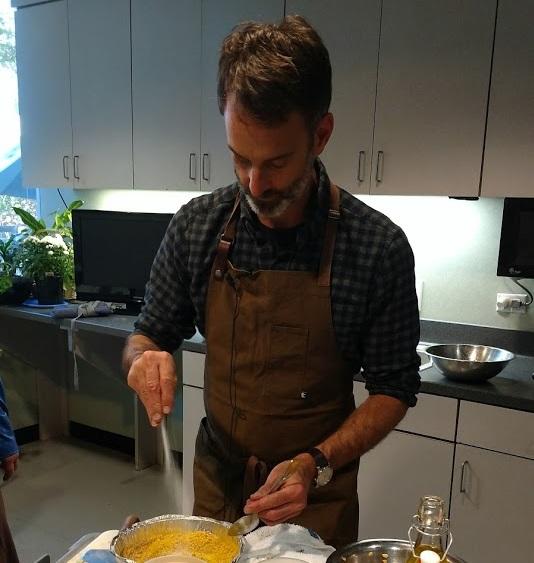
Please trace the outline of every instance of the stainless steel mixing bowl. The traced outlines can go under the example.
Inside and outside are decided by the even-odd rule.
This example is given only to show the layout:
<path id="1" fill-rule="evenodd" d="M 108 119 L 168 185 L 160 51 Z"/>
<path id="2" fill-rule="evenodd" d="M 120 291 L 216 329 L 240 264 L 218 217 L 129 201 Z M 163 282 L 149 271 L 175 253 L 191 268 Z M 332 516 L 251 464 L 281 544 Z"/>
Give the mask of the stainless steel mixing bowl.
<path id="1" fill-rule="evenodd" d="M 326 563 L 405 563 L 412 552 L 410 542 L 406 540 L 386 539 L 371 539 L 350 544 L 338 550 L 329 556 Z M 466 563 L 461 559 L 447 554 L 446 562 L 451 563 Z"/>
<path id="2" fill-rule="evenodd" d="M 439 344 L 427 347 L 425 353 L 432 358 L 434 365 L 442 372 L 444 376 L 452 380 L 472 383 L 485 381 L 498 374 L 515 356 L 512 352 L 502 349 L 483 345 L 461 344 Z"/>

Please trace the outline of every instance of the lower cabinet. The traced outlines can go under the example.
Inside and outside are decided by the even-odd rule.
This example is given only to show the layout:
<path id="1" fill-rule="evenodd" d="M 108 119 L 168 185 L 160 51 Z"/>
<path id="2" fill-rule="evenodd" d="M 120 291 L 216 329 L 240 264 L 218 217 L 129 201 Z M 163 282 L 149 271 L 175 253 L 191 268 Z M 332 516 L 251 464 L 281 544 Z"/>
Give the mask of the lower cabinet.
<path id="1" fill-rule="evenodd" d="M 453 551 L 470 563 L 497 563 L 517 561 L 532 561 L 532 524 L 534 520 L 534 461 L 514 456 L 458 444 L 456 452 L 451 510 L 451 523 L 454 540 Z"/>
<path id="2" fill-rule="evenodd" d="M 451 524 L 454 537 L 454 551 L 469 563 L 498 563 L 512 561 L 532 561 L 532 524 L 534 520 L 534 413 L 486 405 L 461 400 L 459 414 L 451 509 Z"/>
<path id="3" fill-rule="evenodd" d="M 458 402 L 450 398 L 419 394 L 417 407 L 411 409 L 395 430 L 373 449 L 361 457 L 358 481 L 358 490 L 360 506 L 359 539 L 386 538 L 407 539 L 412 517 L 417 511 L 421 495 L 436 495 L 443 498 L 448 509 L 454 454 L 454 440 Z M 355 401 L 358 407 L 368 396 L 364 382 L 354 382 Z"/>
<path id="4" fill-rule="evenodd" d="M 407 539 L 412 517 L 417 511 L 420 497 L 424 495 L 437 495 L 444 499 L 448 507 L 454 451 L 454 444 L 429 437 L 415 435 L 399 431 L 393 431 L 376 447 L 361 458 L 358 482 L 358 490 L 360 506 L 359 529 L 359 539 L 380 538 Z"/>

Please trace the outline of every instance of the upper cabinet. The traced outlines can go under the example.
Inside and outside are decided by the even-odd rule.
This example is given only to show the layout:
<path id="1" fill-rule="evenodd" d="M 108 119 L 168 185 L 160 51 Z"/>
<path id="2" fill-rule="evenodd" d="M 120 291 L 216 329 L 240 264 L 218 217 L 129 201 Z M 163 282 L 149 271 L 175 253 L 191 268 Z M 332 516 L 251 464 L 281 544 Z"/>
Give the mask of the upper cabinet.
<path id="1" fill-rule="evenodd" d="M 200 126 L 201 52 L 201 3 L 196 0 L 132 0 L 131 8 L 132 28 L 132 78 L 134 187 L 146 189 L 200 189 Z"/>
<path id="2" fill-rule="evenodd" d="M 204 189 L 209 190 L 234 182 L 235 176 L 227 144 L 223 118 L 220 114 L 217 102 L 217 74 L 219 51 L 223 39 L 239 22 L 247 20 L 277 21 L 283 16 L 283 0 L 232 0 L 223 2 L 215 0 L 153 0 L 132 0 L 132 63 L 134 184 L 136 188 Z"/>
<path id="3" fill-rule="evenodd" d="M 224 121 L 219 111 L 217 100 L 217 73 L 220 48 L 224 37 L 240 22 L 252 20 L 278 22 L 284 15 L 284 0 L 202 0 L 202 53 L 201 139 L 202 159 L 201 166 L 202 188 L 208 190 L 227 185 L 235 182 L 235 173 L 227 144 Z"/>
<path id="4" fill-rule="evenodd" d="M 30 9 L 16 10 L 16 39 L 19 94 L 19 112 L 21 116 L 22 181 L 25 186 L 54 187 L 73 187 L 72 139 L 70 93 L 68 33 L 68 15 L 66 1 L 47 5 L 39 5 Z"/>
<path id="5" fill-rule="evenodd" d="M 20 9 L 16 11 L 17 59 L 19 83 L 19 109 L 21 117 L 21 139 L 23 182 L 26 186 L 46 187 L 105 188 L 131 188 L 133 184 L 131 132 L 130 5 L 128 0 L 120 0 L 110 3 L 105 0 L 94 0 L 90 3 L 80 0 L 64 0 Z"/>
<path id="6" fill-rule="evenodd" d="M 481 196 L 534 197 L 534 35 L 533 31 L 534 13 L 534 3 L 530 0 L 499 0 L 487 129 Z"/>
<path id="7" fill-rule="evenodd" d="M 133 188 L 132 142 L 131 74 L 130 19 L 130 0 L 90 0 L 69 0 L 69 28 L 72 118 L 75 187 L 84 188 Z"/>
<path id="8" fill-rule="evenodd" d="M 495 0 L 450 0 L 446 2 L 410 0 L 384 0 L 382 11 L 371 186 L 372 194 L 393 194 L 475 196 L 479 194 L 480 177 L 496 6 Z"/>
<path id="9" fill-rule="evenodd" d="M 334 116 L 334 132 L 321 158 L 332 176 L 333 181 L 355 193 L 368 193 L 370 189 L 370 178 L 378 53 L 380 22 L 380 0 L 338 0 L 335 4 L 335 9 L 330 8 L 326 11 L 324 2 L 320 0 L 287 0 L 285 13 L 302 15 L 316 28 L 329 51 L 331 61 L 333 86 L 331 110 Z"/>

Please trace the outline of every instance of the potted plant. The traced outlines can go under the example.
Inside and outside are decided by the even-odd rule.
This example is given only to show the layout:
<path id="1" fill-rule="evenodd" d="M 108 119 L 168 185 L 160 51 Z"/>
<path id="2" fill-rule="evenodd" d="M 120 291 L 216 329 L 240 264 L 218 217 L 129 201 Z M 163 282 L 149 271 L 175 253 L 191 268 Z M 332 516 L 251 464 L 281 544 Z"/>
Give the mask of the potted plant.
<path id="1" fill-rule="evenodd" d="M 32 285 L 32 281 L 24 277 L 17 274 L 18 261 L 17 252 L 17 236 L 11 235 L 6 241 L 0 240 L 0 305 L 7 304 L 17 305 L 22 303 L 30 296 Z"/>
<path id="2" fill-rule="evenodd" d="M 32 214 L 18 207 L 12 207 L 27 227 L 21 234 L 21 240 L 18 246 L 17 259 L 22 273 L 35 281 L 35 296 L 40 304 L 55 304 L 63 302 L 65 292 L 72 295 L 74 291 L 74 267 L 72 237 L 71 216 L 73 210 L 84 204 L 81 200 L 75 200 L 62 212 L 55 212 L 52 226 L 48 228 L 43 220 L 35 218 Z"/>

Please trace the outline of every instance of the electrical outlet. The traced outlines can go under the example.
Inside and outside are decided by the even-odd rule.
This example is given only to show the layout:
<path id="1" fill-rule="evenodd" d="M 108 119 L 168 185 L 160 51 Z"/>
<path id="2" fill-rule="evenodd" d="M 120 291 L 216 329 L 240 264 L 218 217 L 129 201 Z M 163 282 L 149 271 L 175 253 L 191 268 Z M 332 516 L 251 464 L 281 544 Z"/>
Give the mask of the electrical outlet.
<path id="1" fill-rule="evenodd" d="M 496 311 L 503 313 L 516 313 L 525 314 L 527 310 L 527 294 L 520 294 L 498 293 L 497 296 L 496 307 Z"/>

